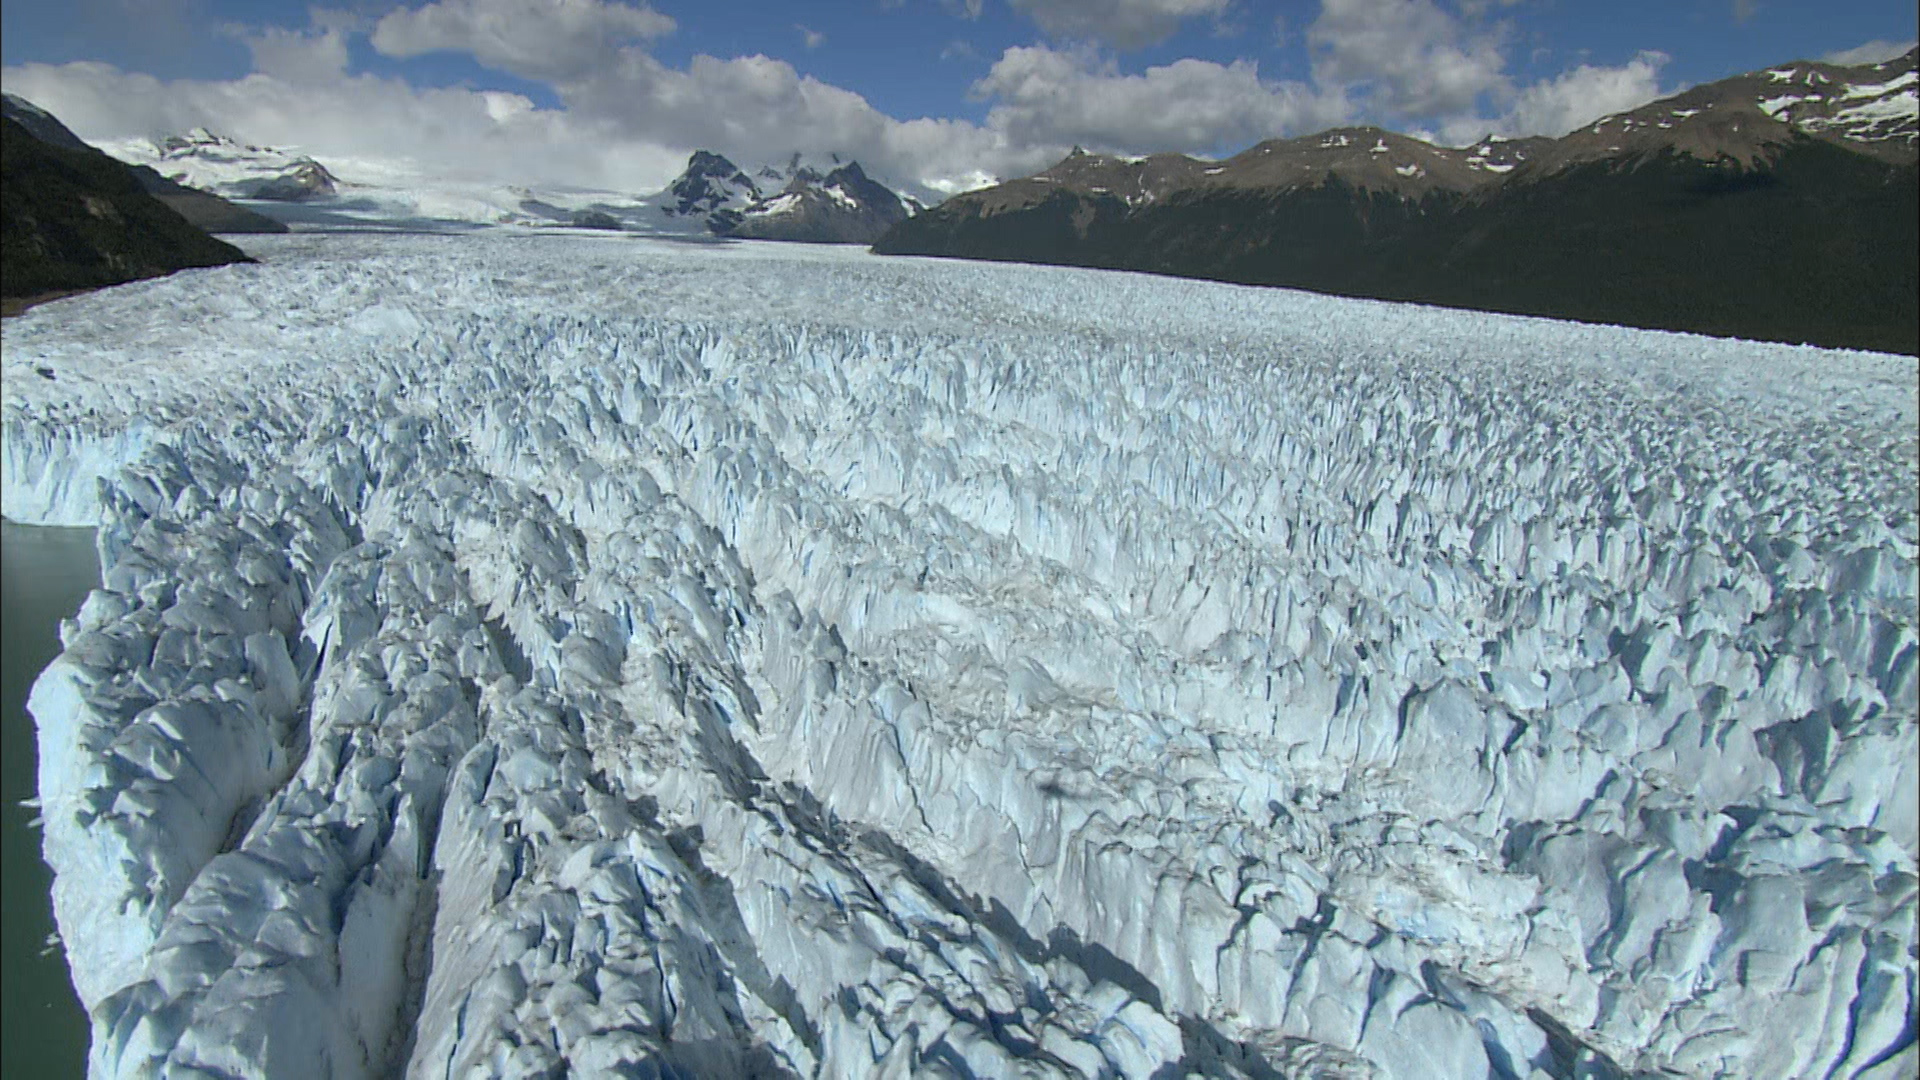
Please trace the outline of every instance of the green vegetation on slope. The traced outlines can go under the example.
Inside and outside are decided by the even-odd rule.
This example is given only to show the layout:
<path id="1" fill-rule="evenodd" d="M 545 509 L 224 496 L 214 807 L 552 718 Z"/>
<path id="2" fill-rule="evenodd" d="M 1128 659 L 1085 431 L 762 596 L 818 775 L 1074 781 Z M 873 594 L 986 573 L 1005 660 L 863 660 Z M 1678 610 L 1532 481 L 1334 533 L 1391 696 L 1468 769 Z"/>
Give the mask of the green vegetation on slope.
<path id="1" fill-rule="evenodd" d="M 241 250 L 207 235 L 144 191 L 130 169 L 101 152 L 48 145 L 9 118 L 0 137 L 0 295 L 15 297 L 98 287 L 167 274 L 180 269 L 249 261 Z"/>

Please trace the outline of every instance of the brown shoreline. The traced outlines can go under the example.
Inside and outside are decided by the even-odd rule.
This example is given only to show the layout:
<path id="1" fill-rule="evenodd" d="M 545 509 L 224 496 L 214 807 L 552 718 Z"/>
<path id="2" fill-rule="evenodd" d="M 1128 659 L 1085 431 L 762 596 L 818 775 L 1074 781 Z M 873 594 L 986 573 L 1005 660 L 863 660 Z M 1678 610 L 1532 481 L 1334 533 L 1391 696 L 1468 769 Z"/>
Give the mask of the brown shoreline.
<path id="1" fill-rule="evenodd" d="M 46 302 L 93 291 L 95 289 L 74 289 L 70 290 L 59 290 L 19 297 L 10 297 L 0 298 L 0 316 L 9 318 L 20 315 L 30 308 Z"/>

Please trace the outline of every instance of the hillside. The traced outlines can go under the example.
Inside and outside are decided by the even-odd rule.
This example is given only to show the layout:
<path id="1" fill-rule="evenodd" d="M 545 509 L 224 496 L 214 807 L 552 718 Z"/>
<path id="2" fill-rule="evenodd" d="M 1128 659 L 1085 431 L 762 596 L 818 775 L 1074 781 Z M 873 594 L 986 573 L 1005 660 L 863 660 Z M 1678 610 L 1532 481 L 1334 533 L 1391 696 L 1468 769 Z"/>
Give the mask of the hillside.
<path id="1" fill-rule="evenodd" d="M 98 151 L 55 146 L 41 141 L 13 119 L 2 119 L 3 182 L 0 186 L 0 295 L 12 298 L 104 286 L 171 273 L 180 269 L 249 261 L 242 251 L 207 235 L 144 191 L 129 168 Z"/>
<path id="2" fill-rule="evenodd" d="M 1217 164 L 1170 154 L 1132 160 L 1078 152 L 1041 174 L 961 196 L 895 226 L 875 244 L 875 251 L 1119 268 L 1524 314 L 1764 339 L 1920 353 L 1920 185 L 1915 167 L 1914 53 L 1884 64 L 1851 68 L 1799 63 L 1709 84 L 1553 139 L 1489 140 L 1465 149 L 1448 149 L 1378 129 L 1344 129 L 1263 143 Z"/>
<path id="3" fill-rule="evenodd" d="M 230 202 L 210 193 L 187 187 L 162 175 L 151 167 L 135 165 L 133 171 L 142 188 L 195 226 L 210 233 L 282 233 L 288 231 L 288 226 Z M 15 95 L 7 94 L 4 98 L 4 116 L 20 123 L 30 134 L 44 142 L 63 148 L 89 150 L 95 149 L 80 139 L 48 112 Z"/>

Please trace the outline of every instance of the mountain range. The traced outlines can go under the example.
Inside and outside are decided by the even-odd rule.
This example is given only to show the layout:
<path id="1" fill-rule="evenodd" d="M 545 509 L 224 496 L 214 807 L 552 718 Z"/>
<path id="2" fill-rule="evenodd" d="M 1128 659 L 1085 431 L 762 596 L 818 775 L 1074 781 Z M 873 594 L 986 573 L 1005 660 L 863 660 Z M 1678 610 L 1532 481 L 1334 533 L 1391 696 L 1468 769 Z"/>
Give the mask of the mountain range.
<path id="1" fill-rule="evenodd" d="M 1495 311 L 1828 345 L 1920 353 L 1920 217 L 1917 213 L 1915 52 L 1885 63 L 1852 67 L 1802 62 L 1730 78 L 1594 122 L 1559 139 L 1490 140 L 1457 150 L 1375 128 L 1349 128 L 1265 142 L 1218 163 L 1172 154 L 1137 159 L 1077 151 L 1039 174 L 958 196 L 892 227 L 875 245 L 875 251 L 1117 268 Z"/>
<path id="2" fill-rule="evenodd" d="M 187 267 L 207 267 L 248 260 L 244 252 L 207 234 L 143 187 L 142 177 L 122 163 L 80 142 L 53 120 L 51 129 L 37 117 L 33 130 L 14 117 L 26 110 L 10 98 L 0 124 L 0 267 L 0 296 L 6 297 L 8 314 L 36 299 L 170 273 Z"/>
<path id="3" fill-rule="evenodd" d="M 1490 138 L 1454 149 L 1372 126 L 1265 141 L 1221 162 L 1168 153 L 1134 158 L 1076 150 L 1047 170 L 922 207 L 838 156 L 744 166 L 702 149 L 667 188 L 649 195 L 420 176 L 370 161 L 322 162 L 293 150 L 248 144 L 201 128 L 170 138 L 103 143 L 145 193 L 207 232 L 284 231 L 290 223 L 303 228 L 444 229 L 504 225 L 591 228 L 663 236 L 873 244 L 875 251 L 1127 269 L 1364 297 L 1773 340 L 1920 353 L 1920 109 L 1916 108 L 1916 52 L 1877 65 L 1798 62 L 1722 80 L 1597 121 L 1559 138 Z M 5 114 L 31 140 L 64 153 L 97 153 L 44 111 L 8 94 Z"/>
<path id="4" fill-rule="evenodd" d="M 922 207 L 869 177 L 858 162 L 832 155 L 824 162 L 794 154 L 784 162 L 742 168 L 719 154 L 696 150 L 683 173 L 659 193 L 637 196 L 605 191 L 530 187 L 407 175 L 374 163 L 341 162 L 332 167 L 309 156 L 282 148 L 252 145 L 202 128 L 158 140 L 121 140 L 103 144 L 108 152 L 177 185 L 238 200 L 276 220 L 317 227 L 556 226 L 674 235 L 866 244 Z"/>
<path id="5" fill-rule="evenodd" d="M 281 233 L 289 230 L 285 224 L 237 205 L 212 193 L 187 186 L 164 176 L 150 166 L 134 165 L 132 170 L 142 189 L 194 225 L 210 233 Z M 75 135 L 53 116 L 30 102 L 11 94 L 5 94 L 0 109 L 6 118 L 20 124 L 25 131 L 43 143 L 71 150 L 98 151 Z"/>
<path id="6" fill-rule="evenodd" d="M 746 238 L 816 242 L 871 243 L 893 225 L 922 210 L 921 204 L 871 179 L 856 161 L 844 162 L 835 154 L 829 167 L 807 162 L 797 153 L 783 166 L 761 166 L 750 175 L 723 156 L 702 150 L 693 155 L 686 170 L 666 189 L 667 200 L 660 207 L 661 214 L 703 220 L 714 235 Z"/>

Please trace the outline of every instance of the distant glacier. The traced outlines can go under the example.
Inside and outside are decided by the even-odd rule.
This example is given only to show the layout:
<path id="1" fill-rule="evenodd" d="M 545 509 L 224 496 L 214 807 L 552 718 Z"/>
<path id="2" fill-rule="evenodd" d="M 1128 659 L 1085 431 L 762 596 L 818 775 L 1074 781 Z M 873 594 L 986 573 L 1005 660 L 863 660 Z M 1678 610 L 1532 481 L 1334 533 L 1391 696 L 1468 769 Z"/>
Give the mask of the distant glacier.
<path id="1" fill-rule="evenodd" d="M 1916 1068 L 1916 541 L 1916 365 L 1913 359 L 1644 332 L 1094 271 L 869 256 L 856 250 L 503 233 L 248 237 L 259 264 L 183 273 L 43 306 L 6 326 L 3 511 L 18 522 L 97 525 L 104 581 L 61 632 L 65 650 L 34 687 L 46 853 L 73 978 L 92 1019 L 93 1076 L 364 1077 L 571 1076 L 1912 1077 Z"/>

